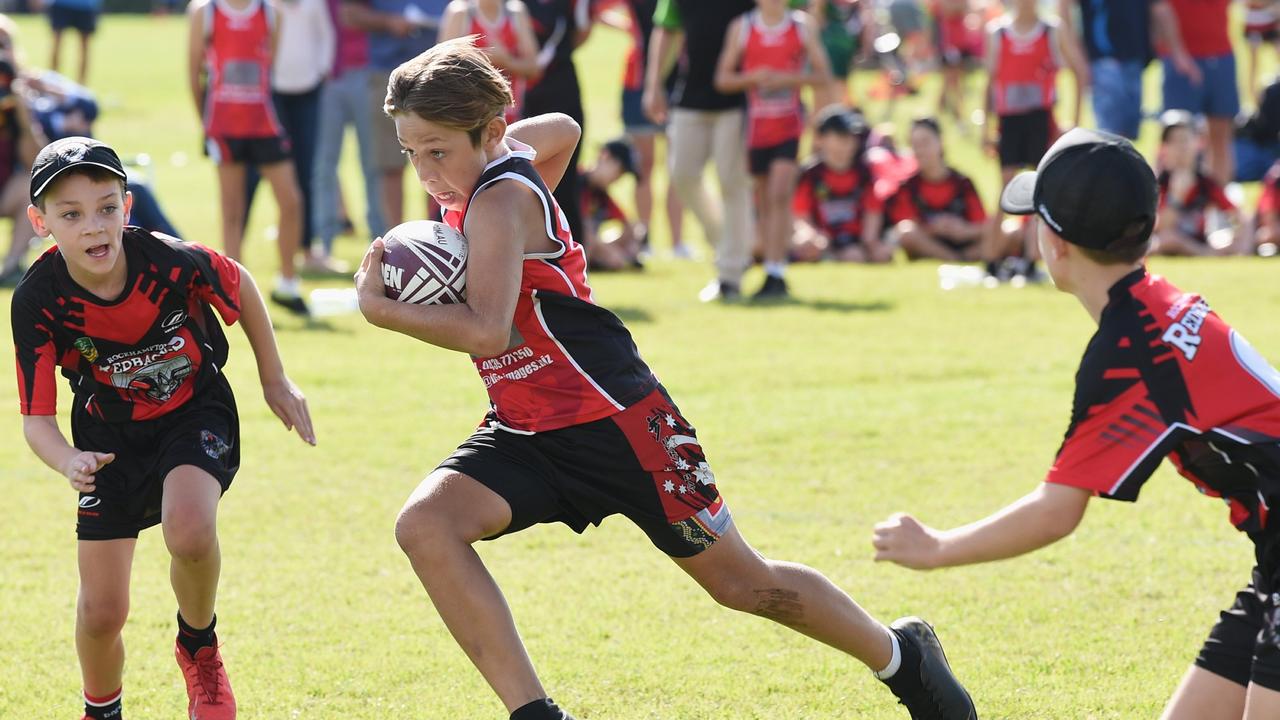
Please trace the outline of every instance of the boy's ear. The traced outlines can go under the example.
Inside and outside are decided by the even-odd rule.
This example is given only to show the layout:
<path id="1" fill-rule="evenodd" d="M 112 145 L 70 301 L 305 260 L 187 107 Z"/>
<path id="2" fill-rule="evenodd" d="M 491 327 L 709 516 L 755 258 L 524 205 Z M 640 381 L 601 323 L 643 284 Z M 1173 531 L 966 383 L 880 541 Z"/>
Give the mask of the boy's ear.
<path id="1" fill-rule="evenodd" d="M 124 223 L 127 225 L 131 217 L 131 211 L 134 199 L 132 193 L 126 189 L 124 192 L 123 197 Z"/>
<path id="2" fill-rule="evenodd" d="M 494 150 L 500 142 L 504 139 L 507 128 L 507 123 L 503 115 L 499 114 L 493 118 L 487 123 L 483 132 L 483 143 L 486 150 Z"/>
<path id="3" fill-rule="evenodd" d="M 1049 250 L 1052 254 L 1055 260 L 1059 260 L 1067 256 L 1071 250 L 1070 244 L 1050 229 L 1047 235 Z"/>
<path id="4" fill-rule="evenodd" d="M 45 223 L 44 214 L 39 208 L 34 205 L 28 205 L 27 212 L 27 216 L 32 227 L 38 236 L 45 238 L 49 237 L 51 233 Z"/>

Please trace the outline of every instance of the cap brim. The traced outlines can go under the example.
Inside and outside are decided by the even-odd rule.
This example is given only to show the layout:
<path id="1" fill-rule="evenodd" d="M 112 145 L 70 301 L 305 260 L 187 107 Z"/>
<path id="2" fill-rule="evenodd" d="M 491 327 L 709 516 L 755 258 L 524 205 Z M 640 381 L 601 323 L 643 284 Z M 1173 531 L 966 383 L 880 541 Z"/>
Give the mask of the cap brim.
<path id="1" fill-rule="evenodd" d="M 1026 171 L 1015 176 L 1008 184 L 1003 191 L 1000 198 L 1000 207 L 1005 212 L 1017 215 L 1028 215 L 1034 213 L 1034 192 L 1037 175 L 1037 171 Z"/>
<path id="2" fill-rule="evenodd" d="M 127 174 L 118 169 L 107 164 L 87 161 L 77 161 L 62 168 L 48 177 L 44 178 L 38 187 L 31 189 L 30 195 L 33 200 L 41 195 L 52 182 L 66 172 L 76 167 L 93 166 L 99 167 L 107 170 L 122 179 L 127 181 Z"/>

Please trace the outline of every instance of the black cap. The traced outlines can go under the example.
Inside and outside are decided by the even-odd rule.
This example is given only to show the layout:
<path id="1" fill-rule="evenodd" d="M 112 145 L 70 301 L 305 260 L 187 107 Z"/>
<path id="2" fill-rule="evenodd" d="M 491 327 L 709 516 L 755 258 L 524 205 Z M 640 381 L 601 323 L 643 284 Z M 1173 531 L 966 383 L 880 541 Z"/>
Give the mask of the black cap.
<path id="1" fill-rule="evenodd" d="M 820 112 L 815 119 L 816 130 L 818 134 L 835 133 L 852 136 L 869 134 L 870 129 L 864 115 L 859 110 L 837 106 L 833 106 Z"/>
<path id="2" fill-rule="evenodd" d="M 52 181 L 71 168 L 85 166 L 96 166 L 107 170 L 116 175 L 122 180 L 127 180 L 127 175 L 119 158 L 115 151 L 107 145 L 90 138 L 74 136 L 57 140 L 45 146 L 38 154 L 32 165 L 30 185 L 30 197 L 32 204 L 36 204 L 37 197 L 44 192 Z"/>
<path id="3" fill-rule="evenodd" d="M 602 147 L 603 151 L 615 159 L 619 164 L 624 173 L 629 173 L 638 177 L 637 166 L 634 149 L 630 143 L 624 139 L 615 139 L 605 143 Z"/>
<path id="4" fill-rule="evenodd" d="M 1110 133 L 1076 128 L 1066 133 L 1050 147 L 1035 170 L 1017 175 L 1005 188 L 999 201 L 1004 212 L 1021 215 L 1036 214 L 1064 239 L 1073 244 L 1091 249 L 1118 251 L 1148 241 L 1155 223 L 1158 194 L 1156 179 L 1150 165 L 1127 139 Z"/>

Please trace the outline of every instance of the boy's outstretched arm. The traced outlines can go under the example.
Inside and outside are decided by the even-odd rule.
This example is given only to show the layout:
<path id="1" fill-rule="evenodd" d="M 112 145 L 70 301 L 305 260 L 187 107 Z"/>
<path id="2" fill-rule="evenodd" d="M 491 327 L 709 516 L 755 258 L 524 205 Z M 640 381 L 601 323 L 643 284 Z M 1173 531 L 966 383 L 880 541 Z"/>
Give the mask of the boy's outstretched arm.
<path id="1" fill-rule="evenodd" d="M 507 136 L 532 147 L 538 153 L 533 165 L 550 189 L 555 190 L 567 169 L 581 135 L 581 128 L 575 120 L 563 113 L 549 113 L 521 120 L 509 126 Z"/>
<path id="2" fill-rule="evenodd" d="M 952 530 L 942 531 L 923 525 L 912 516 L 900 513 L 875 526 L 873 540 L 876 561 L 887 561 L 915 569 L 928 569 L 992 561 L 1018 556 L 1046 546 L 1069 535 L 1078 525 L 1092 496 L 1091 491 L 1059 484 L 1042 483 L 1036 490 L 986 518 Z"/>
<path id="3" fill-rule="evenodd" d="M 286 429 L 294 429 L 302 439 L 312 445 L 317 444 L 305 397 L 285 373 L 268 313 L 260 291 L 249 272 L 241 265 L 239 269 L 240 275 L 240 323 L 254 352 L 265 400 L 272 411 L 284 424 Z"/>
<path id="4" fill-rule="evenodd" d="M 35 454 L 48 466 L 66 477 L 77 492 L 90 493 L 95 489 L 95 472 L 115 459 L 115 454 L 79 450 L 69 444 L 58 426 L 56 417 L 52 415 L 23 415 L 24 437 Z"/>

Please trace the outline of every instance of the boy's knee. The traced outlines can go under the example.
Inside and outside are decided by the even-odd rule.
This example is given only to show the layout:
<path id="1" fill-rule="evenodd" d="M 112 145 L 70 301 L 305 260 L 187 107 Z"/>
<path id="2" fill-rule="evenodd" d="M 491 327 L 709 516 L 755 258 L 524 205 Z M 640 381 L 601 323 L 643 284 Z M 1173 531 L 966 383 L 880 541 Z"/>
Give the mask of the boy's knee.
<path id="1" fill-rule="evenodd" d="M 449 519 L 437 509 L 429 498 L 415 498 L 407 502 L 398 515 L 394 531 L 397 542 L 404 553 L 414 559 L 428 559 L 444 542 L 448 536 Z"/>
<path id="2" fill-rule="evenodd" d="M 757 590 L 748 582 L 741 577 L 727 576 L 706 587 L 707 591 L 718 604 L 727 608 L 746 613 L 755 613 L 758 605 Z"/>
<path id="3" fill-rule="evenodd" d="M 191 517 L 189 520 L 179 520 L 165 524 L 164 533 L 167 548 L 174 559 L 190 562 L 200 561 L 209 557 L 218 545 L 214 523 Z"/>
<path id="4" fill-rule="evenodd" d="M 113 637 L 121 632 L 127 619 L 129 609 L 127 596 L 117 597 L 103 597 L 87 598 L 82 593 L 77 606 L 77 623 L 79 631 L 92 637 Z"/>

